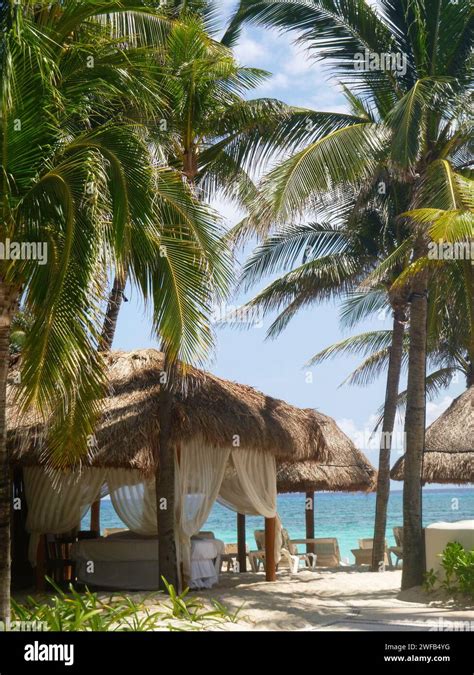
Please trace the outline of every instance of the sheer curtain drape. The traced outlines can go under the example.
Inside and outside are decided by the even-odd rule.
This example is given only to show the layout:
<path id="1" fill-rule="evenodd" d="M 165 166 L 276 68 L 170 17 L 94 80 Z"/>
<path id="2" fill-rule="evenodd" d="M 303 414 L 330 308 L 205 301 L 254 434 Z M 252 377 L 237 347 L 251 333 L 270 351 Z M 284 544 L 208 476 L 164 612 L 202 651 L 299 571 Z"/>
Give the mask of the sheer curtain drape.
<path id="1" fill-rule="evenodd" d="M 276 476 L 276 464 L 274 456 L 267 453 L 263 453 L 242 449 L 234 449 L 231 454 L 223 479 L 219 495 L 219 501 L 240 513 L 251 515 L 261 515 L 267 518 L 276 516 L 277 501 Z"/>
<path id="2" fill-rule="evenodd" d="M 212 447 L 199 438 L 182 446 L 179 461 L 176 457 L 175 478 L 176 541 L 179 560 L 183 563 L 184 575 L 188 581 L 191 577 L 191 551 L 190 538 L 202 528 L 217 498 L 225 505 L 240 513 L 258 515 L 270 518 L 276 516 L 276 464 L 273 455 L 248 450 Z M 40 467 L 26 467 L 24 471 L 25 491 L 28 507 L 27 530 L 31 533 L 29 554 L 31 562 L 35 565 L 39 535 L 46 533 L 62 534 L 78 527 L 88 508 L 103 492 L 106 483 L 115 512 L 131 531 L 144 535 L 157 535 L 157 517 L 154 479 L 146 480 L 137 470 L 86 468 L 80 473 L 64 472 L 54 475 L 48 474 Z M 277 527 L 277 560 L 280 552 L 280 535 Z"/>
<path id="3" fill-rule="evenodd" d="M 214 503 L 217 498 L 230 452 L 230 449 L 217 448 L 207 445 L 202 439 L 195 439 L 182 447 L 179 459 L 176 463 L 175 480 L 176 522 L 176 543 L 178 555 L 178 559 L 182 562 L 185 579 L 189 581 L 191 577 L 191 551 L 190 538 L 199 531 L 207 519 Z"/>
<path id="4" fill-rule="evenodd" d="M 136 533 L 148 536 L 157 534 L 157 518 L 155 484 L 155 479 L 144 480 L 143 476 L 138 470 L 118 469 L 109 469 L 106 476 L 110 497 L 114 508 L 117 514 L 130 530 Z"/>
<path id="5" fill-rule="evenodd" d="M 261 515 L 269 519 L 277 516 L 276 460 L 271 454 L 242 449 L 236 449 L 231 453 L 219 494 L 219 502 L 237 512 L 247 515 Z M 275 549 L 276 563 L 280 561 L 282 540 L 280 519 L 277 517 L 275 543 Z"/>
<path id="6" fill-rule="evenodd" d="M 31 534 L 29 545 L 29 559 L 32 565 L 36 565 L 37 550 L 40 535 L 47 533 L 59 534 L 68 532 L 80 526 L 81 521 L 91 504 L 99 497 L 102 486 L 104 482 L 105 470 L 97 468 L 87 468 L 78 473 L 67 472 L 55 473 L 47 473 L 40 467 L 25 467 L 24 472 L 25 495 L 28 506 L 28 515 L 25 529 Z"/>

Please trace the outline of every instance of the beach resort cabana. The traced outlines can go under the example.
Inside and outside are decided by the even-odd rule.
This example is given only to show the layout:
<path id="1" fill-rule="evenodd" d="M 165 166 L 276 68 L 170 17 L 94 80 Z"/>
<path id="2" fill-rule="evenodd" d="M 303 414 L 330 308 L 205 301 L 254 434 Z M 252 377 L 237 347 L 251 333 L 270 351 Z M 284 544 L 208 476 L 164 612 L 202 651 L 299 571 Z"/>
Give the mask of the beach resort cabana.
<path id="1" fill-rule="evenodd" d="M 323 464 L 310 460 L 295 463 L 283 461 L 277 464 L 277 493 L 305 493 L 305 513 L 306 539 L 313 539 L 315 535 L 315 493 L 324 491 L 339 492 L 367 492 L 375 490 L 376 484 L 376 471 L 363 454 L 358 450 L 350 439 L 346 436 L 332 419 L 319 413 L 315 413 L 320 417 L 321 431 L 326 442 L 331 450 L 331 458 L 329 462 Z M 311 546 L 307 545 L 307 550 L 311 552 Z"/>
<path id="2" fill-rule="evenodd" d="M 327 449 L 327 458 L 323 464 L 317 459 L 302 460 L 297 462 L 281 460 L 277 460 L 277 490 L 278 494 L 289 493 L 305 493 L 305 509 L 306 539 L 313 539 L 315 535 L 314 504 L 314 493 L 318 491 L 347 492 L 367 492 L 375 489 L 376 481 L 376 470 L 332 418 L 317 411 L 311 411 L 319 426 L 322 442 Z M 245 570 L 246 562 L 245 539 L 245 514 L 238 514 L 238 551 L 239 569 Z M 311 553 L 311 545 L 307 544 L 307 551 Z"/>
<path id="3" fill-rule="evenodd" d="M 426 432 L 423 460 L 423 483 L 458 484 L 474 483 L 474 385 L 467 390 L 454 400 L 447 410 L 430 425 Z M 391 475 L 392 480 L 403 480 L 404 472 L 404 457 L 401 457 L 392 468 Z"/>
<path id="4" fill-rule="evenodd" d="M 267 561 L 266 580 L 275 579 L 275 535 L 277 480 L 276 461 L 299 462 L 308 460 L 330 465 L 334 455 L 322 428 L 324 416 L 309 409 L 300 409 L 270 397 L 250 387 L 227 381 L 192 367 L 187 373 L 187 389 L 174 394 L 171 415 L 171 442 L 174 449 L 176 484 L 175 536 L 179 559 L 187 582 L 192 581 L 192 554 L 191 537 L 199 532 L 216 500 L 241 514 L 262 515 L 265 519 Z M 52 475 L 44 470 L 43 460 L 46 449 L 45 431 L 31 413 L 20 419 L 14 405 L 15 373 L 10 372 L 9 447 L 13 466 L 22 467 L 28 514 L 26 527 L 30 534 L 30 561 L 35 564 L 47 533 L 61 534 L 77 528 L 88 509 L 107 492 L 119 517 L 136 537 L 157 537 L 157 523 L 155 491 L 156 452 L 159 435 L 158 419 L 160 386 L 163 377 L 164 359 L 160 352 L 151 349 L 126 353 L 113 351 L 108 357 L 110 392 L 103 402 L 103 412 L 88 455 L 80 466 Z M 129 549 L 134 554 L 146 545 L 135 541 Z M 124 547 L 117 543 L 123 561 Z M 107 555 L 112 554 L 109 541 Z"/>

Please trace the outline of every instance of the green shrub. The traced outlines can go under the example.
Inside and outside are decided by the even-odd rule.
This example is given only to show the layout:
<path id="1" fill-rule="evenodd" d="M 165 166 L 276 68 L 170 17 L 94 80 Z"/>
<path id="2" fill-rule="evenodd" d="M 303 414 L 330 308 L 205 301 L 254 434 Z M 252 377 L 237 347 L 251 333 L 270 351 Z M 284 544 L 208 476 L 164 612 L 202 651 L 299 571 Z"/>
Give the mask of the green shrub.
<path id="1" fill-rule="evenodd" d="M 425 572 L 424 577 L 423 583 L 423 587 L 426 592 L 432 592 L 434 589 L 438 580 L 438 575 L 433 568 Z"/>
<path id="2" fill-rule="evenodd" d="M 449 542 L 441 555 L 442 559 L 441 564 L 445 573 L 445 579 L 442 585 L 445 589 L 451 592 L 458 592 L 474 598 L 474 550 L 468 551 L 458 542 Z"/>
<path id="3" fill-rule="evenodd" d="M 70 584 L 68 593 L 64 591 L 51 580 L 46 578 L 55 591 L 51 599 L 39 601 L 30 596 L 23 605 L 12 599 L 12 621 L 31 622 L 41 622 L 51 631 L 151 631 L 164 628 L 170 630 L 202 630 L 210 622 L 236 622 L 239 611 L 231 613 L 217 601 L 212 601 L 213 609 L 209 610 L 197 598 L 188 598 L 188 588 L 179 595 L 172 585 L 165 583 L 169 600 L 159 604 L 159 611 L 150 611 L 146 606 L 145 601 L 137 602 L 125 595 L 115 595 L 106 600 L 98 598 L 98 594 L 87 589 L 81 594 Z"/>

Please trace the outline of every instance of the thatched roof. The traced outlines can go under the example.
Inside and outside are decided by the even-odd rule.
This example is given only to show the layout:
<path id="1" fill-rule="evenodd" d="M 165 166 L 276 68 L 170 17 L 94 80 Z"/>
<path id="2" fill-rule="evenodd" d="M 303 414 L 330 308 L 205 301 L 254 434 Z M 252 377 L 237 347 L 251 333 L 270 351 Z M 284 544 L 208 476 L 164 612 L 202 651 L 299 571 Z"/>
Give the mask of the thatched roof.
<path id="1" fill-rule="evenodd" d="M 322 424 L 322 430 L 323 436 L 329 438 L 332 451 L 331 460 L 323 464 L 309 460 L 297 463 L 284 461 L 278 462 L 277 481 L 277 489 L 279 493 L 292 492 L 341 491 L 373 491 L 376 486 L 376 471 L 367 459 L 337 425 L 332 418 L 327 417 Z"/>
<path id="2" fill-rule="evenodd" d="M 374 491 L 376 487 L 376 480 L 377 472 L 361 453 L 354 447 L 352 452 L 347 452 L 339 459 L 337 464 L 323 465 L 310 460 L 296 463 L 288 462 L 279 462 L 277 473 L 277 489 L 278 493 L 328 491 L 339 492 Z"/>
<path id="3" fill-rule="evenodd" d="M 271 452 L 278 458 L 292 462 L 310 459 L 323 463 L 336 464 L 345 452 L 356 450 L 351 442 L 338 428 L 332 419 L 311 409 L 300 409 L 266 395 L 250 387 L 225 380 L 192 367 L 189 371 L 187 393 L 175 393 L 172 411 L 172 442 L 178 444 L 199 436 L 215 447 L 230 447 L 238 435 L 241 448 Z M 110 394 L 104 401 L 104 412 L 96 433 L 98 451 L 84 461 L 84 465 L 136 468 L 150 475 L 154 470 L 153 450 L 156 446 L 158 434 L 158 408 L 161 377 L 164 365 L 163 354 L 156 350 L 148 349 L 131 352 L 113 352 L 108 355 Z M 45 448 L 42 432 L 37 429 L 33 415 L 20 419 L 14 405 L 9 405 L 9 447 L 12 460 L 26 464 L 35 464 L 41 461 Z"/>
<path id="4" fill-rule="evenodd" d="M 431 483 L 452 483 L 457 484 L 474 483 L 474 386 L 471 386 L 468 390 L 452 402 L 448 409 L 436 420 L 431 424 L 426 433 L 423 466 L 423 481 Z M 403 480 L 404 468 L 404 456 L 396 462 L 390 474 L 393 480 Z"/>

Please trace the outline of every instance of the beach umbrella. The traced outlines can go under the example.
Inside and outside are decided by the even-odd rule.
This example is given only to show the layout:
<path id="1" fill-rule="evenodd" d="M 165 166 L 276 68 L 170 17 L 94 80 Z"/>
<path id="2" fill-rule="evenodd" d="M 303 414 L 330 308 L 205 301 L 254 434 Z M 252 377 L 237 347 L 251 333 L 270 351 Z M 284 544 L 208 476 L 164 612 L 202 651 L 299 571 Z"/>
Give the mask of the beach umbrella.
<path id="1" fill-rule="evenodd" d="M 467 390 L 454 400 L 447 410 L 431 424 L 426 433 L 423 461 L 423 483 L 465 484 L 474 482 L 474 385 Z M 393 480 L 404 480 L 404 455 L 395 463 L 390 474 Z"/>

